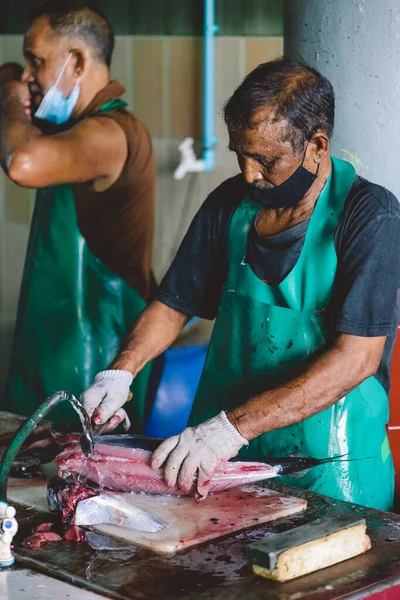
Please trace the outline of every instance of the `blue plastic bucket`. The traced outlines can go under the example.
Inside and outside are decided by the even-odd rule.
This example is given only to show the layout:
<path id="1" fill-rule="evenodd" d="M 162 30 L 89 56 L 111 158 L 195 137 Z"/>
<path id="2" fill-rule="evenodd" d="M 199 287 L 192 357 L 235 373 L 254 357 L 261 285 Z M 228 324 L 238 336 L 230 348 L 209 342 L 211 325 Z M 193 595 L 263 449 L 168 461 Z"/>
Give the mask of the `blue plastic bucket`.
<path id="1" fill-rule="evenodd" d="M 166 438 L 181 432 L 186 427 L 204 364 L 207 351 L 207 345 L 197 345 L 192 347 L 170 348 L 165 353 L 165 361 L 162 375 L 149 418 L 145 427 L 144 433 L 148 436 Z"/>

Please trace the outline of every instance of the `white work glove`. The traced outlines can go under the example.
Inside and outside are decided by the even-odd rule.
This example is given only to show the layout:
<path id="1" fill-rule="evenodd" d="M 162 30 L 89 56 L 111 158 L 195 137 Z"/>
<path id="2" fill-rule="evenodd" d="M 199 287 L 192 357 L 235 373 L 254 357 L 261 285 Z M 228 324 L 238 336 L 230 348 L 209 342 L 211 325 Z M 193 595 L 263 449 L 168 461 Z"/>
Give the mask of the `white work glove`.
<path id="1" fill-rule="evenodd" d="M 151 465 L 154 470 L 164 465 L 164 478 L 168 487 L 173 487 L 177 484 L 183 493 L 188 493 L 193 486 L 194 479 L 197 474 L 196 491 L 196 498 L 201 500 L 207 496 L 210 483 L 216 469 L 221 462 L 236 456 L 240 449 L 249 443 L 229 421 L 224 410 L 216 416 L 195 427 L 187 427 L 181 434 L 168 438 L 153 452 L 151 459 Z"/>
<path id="2" fill-rule="evenodd" d="M 128 399 L 133 378 L 130 372 L 122 370 L 106 370 L 98 373 L 95 377 L 94 382 L 80 397 L 80 400 L 92 421 L 96 425 L 104 424 L 111 419 L 104 431 L 106 432 L 114 429 L 122 422 L 125 430 L 128 431 L 131 425 L 129 418 L 126 412 L 122 407 Z"/>

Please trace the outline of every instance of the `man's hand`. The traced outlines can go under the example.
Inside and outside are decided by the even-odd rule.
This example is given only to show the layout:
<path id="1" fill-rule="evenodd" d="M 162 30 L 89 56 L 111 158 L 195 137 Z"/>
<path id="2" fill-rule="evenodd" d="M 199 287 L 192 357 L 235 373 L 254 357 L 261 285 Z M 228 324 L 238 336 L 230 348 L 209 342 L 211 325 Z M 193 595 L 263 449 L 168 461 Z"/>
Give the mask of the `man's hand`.
<path id="1" fill-rule="evenodd" d="M 105 431 L 105 432 L 113 430 L 122 422 L 125 430 L 129 430 L 131 424 L 126 412 L 122 407 L 127 400 L 130 392 L 130 386 L 133 380 L 133 376 L 130 372 L 121 370 L 106 370 L 97 374 L 93 384 L 80 396 L 80 400 L 92 421 L 96 425 L 104 424 L 112 417 Z"/>
<path id="2" fill-rule="evenodd" d="M 239 450 L 249 442 L 240 435 L 236 428 L 232 425 L 223 411 L 216 416 L 195 427 L 188 427 L 180 434 L 167 439 L 154 451 L 151 460 L 151 465 L 155 470 L 165 464 L 164 473 L 165 482 L 170 487 L 177 485 L 184 493 L 188 493 L 193 486 L 194 479 L 197 473 L 196 494 L 197 498 L 201 500 L 207 496 L 211 480 L 216 469 L 221 462 L 236 456 Z"/>

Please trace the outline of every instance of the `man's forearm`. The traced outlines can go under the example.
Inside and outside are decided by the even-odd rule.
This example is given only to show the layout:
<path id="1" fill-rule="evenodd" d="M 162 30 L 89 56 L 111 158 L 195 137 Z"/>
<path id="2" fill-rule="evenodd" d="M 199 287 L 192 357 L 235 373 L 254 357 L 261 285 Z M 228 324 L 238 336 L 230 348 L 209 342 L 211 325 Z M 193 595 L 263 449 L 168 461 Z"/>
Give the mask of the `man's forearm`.
<path id="1" fill-rule="evenodd" d="M 362 339 L 343 334 L 339 338 L 339 342 L 316 359 L 303 374 L 284 385 L 253 398 L 227 414 L 228 418 L 243 437 L 250 440 L 264 433 L 302 421 L 326 409 L 347 394 L 366 378 L 376 372 L 384 346 L 385 338 L 371 338 L 363 344 Z"/>
<path id="2" fill-rule="evenodd" d="M 173 309 L 157 301 L 153 301 L 143 312 L 137 321 L 120 352 L 109 368 L 123 370 L 131 372 L 134 376 L 151 360 L 160 354 L 174 342 L 191 316 Z"/>
<path id="3" fill-rule="evenodd" d="M 0 87 L 0 159 L 2 167 L 7 171 L 14 155 L 22 148 L 24 144 L 33 140 L 41 135 L 40 130 L 32 124 L 25 112 L 23 104 L 18 94 L 12 89 L 11 84 L 7 83 Z"/>

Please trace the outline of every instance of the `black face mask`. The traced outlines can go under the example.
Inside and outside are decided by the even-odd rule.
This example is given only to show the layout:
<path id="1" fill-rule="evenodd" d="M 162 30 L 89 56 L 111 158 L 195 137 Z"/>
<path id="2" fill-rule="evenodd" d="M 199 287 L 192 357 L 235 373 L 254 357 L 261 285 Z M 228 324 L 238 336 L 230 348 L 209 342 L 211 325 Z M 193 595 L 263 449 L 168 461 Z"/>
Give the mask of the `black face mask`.
<path id="1" fill-rule="evenodd" d="M 303 162 L 293 174 L 284 182 L 280 185 L 275 187 L 262 189 L 249 185 L 251 197 L 257 202 L 261 204 L 265 207 L 275 209 L 295 206 L 303 197 L 317 177 L 319 168 L 318 163 L 317 173 L 313 174 L 303 167 L 304 157 Z"/>

